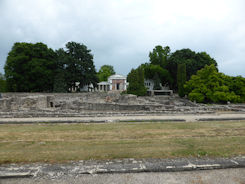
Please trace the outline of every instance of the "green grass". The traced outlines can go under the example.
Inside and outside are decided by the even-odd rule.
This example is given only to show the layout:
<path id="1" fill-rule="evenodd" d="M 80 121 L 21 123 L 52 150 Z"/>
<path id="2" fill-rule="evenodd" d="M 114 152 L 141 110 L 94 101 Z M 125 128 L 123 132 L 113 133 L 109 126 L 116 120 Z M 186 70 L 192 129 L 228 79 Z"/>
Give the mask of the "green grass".
<path id="1" fill-rule="evenodd" d="M 245 155 L 245 121 L 236 121 L 234 122 L 203 122 L 187 123 L 183 122 L 177 123 L 169 122 L 153 123 L 119 123 L 97 124 L 49 124 L 15 125 L 0 125 L 0 164 L 5 163 L 30 162 L 65 162 L 70 160 L 97 159 L 132 158 L 165 158 L 188 157 L 227 157 L 241 155 Z"/>

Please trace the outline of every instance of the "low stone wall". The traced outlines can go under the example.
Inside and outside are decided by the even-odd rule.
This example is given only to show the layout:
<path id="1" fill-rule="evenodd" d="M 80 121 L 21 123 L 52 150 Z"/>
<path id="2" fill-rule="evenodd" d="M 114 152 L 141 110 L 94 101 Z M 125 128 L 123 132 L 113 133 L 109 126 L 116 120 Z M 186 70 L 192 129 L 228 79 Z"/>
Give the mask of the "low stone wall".
<path id="1" fill-rule="evenodd" d="M 0 100 L 0 110 L 4 111 L 5 110 L 9 111 L 14 110 L 19 110 L 42 109 L 49 108 L 53 102 L 55 97 L 42 95 L 30 96 L 23 96 L 21 95 L 19 96 L 6 97 L 1 99 Z"/>
<path id="2" fill-rule="evenodd" d="M 163 108 L 162 107 L 162 105 L 135 105 L 119 104 L 101 103 L 87 103 L 75 102 L 71 105 L 74 105 L 70 108 L 73 109 L 85 110 L 98 111 L 149 111 L 159 109 Z"/>
<path id="3" fill-rule="evenodd" d="M 236 105 L 232 104 L 228 105 L 214 105 L 196 104 L 186 99 L 182 99 L 175 95 L 169 96 L 138 97 L 134 95 L 120 95 L 120 93 L 114 93 L 95 92 L 91 93 L 2 93 L 2 97 L 0 100 L 0 117 L 40 117 L 42 116 L 53 117 L 90 116 L 99 116 L 103 114 L 111 115 L 116 114 L 130 115 L 131 114 L 142 114 L 146 115 L 151 114 L 176 114 L 180 113 L 184 114 L 209 113 L 213 113 L 219 111 L 233 111 L 245 112 L 245 105 L 243 104 Z"/>

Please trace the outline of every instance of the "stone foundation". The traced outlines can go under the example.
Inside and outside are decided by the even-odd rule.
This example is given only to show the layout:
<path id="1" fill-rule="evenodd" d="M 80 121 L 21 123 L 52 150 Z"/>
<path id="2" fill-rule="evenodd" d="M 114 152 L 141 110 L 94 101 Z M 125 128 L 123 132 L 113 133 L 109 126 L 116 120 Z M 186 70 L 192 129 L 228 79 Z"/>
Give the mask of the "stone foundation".
<path id="1" fill-rule="evenodd" d="M 243 104 L 236 105 L 232 104 L 226 105 L 207 105 L 194 103 L 185 99 L 180 98 L 176 95 L 170 96 L 154 96 L 138 97 L 134 95 L 121 95 L 120 93 L 110 92 L 106 93 L 98 92 L 94 92 L 90 93 L 2 93 L 2 97 L 0 100 L 0 117 L 69 117 L 92 116 L 100 116 L 124 115 L 126 116 L 131 115 L 170 114 L 180 114 L 213 113 L 219 111 L 236 111 L 245 112 L 245 105 Z"/>

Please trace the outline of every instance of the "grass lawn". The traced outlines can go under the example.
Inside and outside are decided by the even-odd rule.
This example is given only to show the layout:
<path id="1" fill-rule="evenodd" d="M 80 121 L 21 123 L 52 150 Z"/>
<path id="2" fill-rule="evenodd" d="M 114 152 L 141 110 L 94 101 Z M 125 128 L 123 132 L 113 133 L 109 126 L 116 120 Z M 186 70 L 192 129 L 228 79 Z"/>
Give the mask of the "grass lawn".
<path id="1" fill-rule="evenodd" d="M 6 163 L 27 162 L 65 162 L 71 160 L 100 159 L 131 158 L 165 158 L 188 157 L 227 157 L 241 155 L 245 155 L 245 121 L 235 121 L 233 122 L 202 122 L 188 123 L 184 122 L 176 123 L 161 122 L 147 123 L 118 123 L 96 124 L 51 124 L 5 125 L 0 125 L 0 164 Z"/>

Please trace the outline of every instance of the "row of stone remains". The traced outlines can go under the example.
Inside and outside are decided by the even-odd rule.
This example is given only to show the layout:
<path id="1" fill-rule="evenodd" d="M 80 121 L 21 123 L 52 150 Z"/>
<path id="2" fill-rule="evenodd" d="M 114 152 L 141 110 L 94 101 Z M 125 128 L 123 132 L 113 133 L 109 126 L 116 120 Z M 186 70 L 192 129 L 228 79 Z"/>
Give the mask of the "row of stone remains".
<path id="1" fill-rule="evenodd" d="M 182 99 L 175 96 L 164 96 L 142 97 L 138 97 L 134 95 L 122 95 L 119 93 L 47 93 L 3 93 L 0 102 L 0 116 L 2 117 L 7 115 L 16 114 L 26 116 L 29 114 L 32 116 L 52 116 L 90 116 L 88 115 L 96 116 L 98 113 L 116 114 L 120 113 L 125 114 L 135 114 L 140 113 L 145 115 L 155 113 L 159 114 L 164 113 L 210 113 L 220 111 L 245 111 L 245 105 L 242 104 L 238 105 L 212 105 L 196 104 L 191 102 L 186 99 Z"/>
<path id="2" fill-rule="evenodd" d="M 22 110 L 50 110 L 50 111 L 67 109 L 68 110 L 73 110 L 108 111 L 112 110 L 115 111 L 120 111 L 124 110 L 133 111 L 149 111 L 154 110 L 169 109 L 175 106 L 186 106 L 187 103 L 176 100 L 173 96 L 143 97 L 139 97 L 132 95 L 127 94 L 122 95 L 119 93 L 103 93 L 99 92 L 97 93 L 3 93 L 0 102 L 0 110 L 4 111 L 5 110 L 13 111 Z"/>

